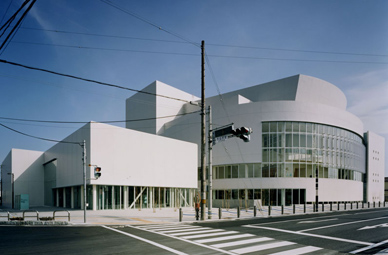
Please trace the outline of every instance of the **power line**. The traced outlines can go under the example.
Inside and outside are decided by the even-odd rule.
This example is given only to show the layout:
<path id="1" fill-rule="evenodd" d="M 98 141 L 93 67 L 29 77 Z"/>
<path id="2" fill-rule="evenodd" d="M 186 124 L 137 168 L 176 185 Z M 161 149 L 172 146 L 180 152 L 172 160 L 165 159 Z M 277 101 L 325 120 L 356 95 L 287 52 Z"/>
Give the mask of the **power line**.
<path id="1" fill-rule="evenodd" d="M 337 63 L 360 64 L 388 64 L 388 62 L 365 61 L 331 60 L 308 59 L 288 58 L 283 58 L 261 57 L 242 56 L 222 55 L 218 55 L 206 54 L 207 58 L 210 57 L 224 58 L 239 59 L 263 60 L 286 61 L 310 62 L 333 63 Z M 29 42 L 15 41 L 11 43 L 27 44 L 49 46 L 62 47 L 79 49 L 94 50 L 104 50 L 109 51 L 128 52 L 140 53 L 159 54 L 174 55 L 189 56 L 193 56 L 197 58 L 198 54 L 186 53 L 171 52 L 153 51 L 138 50 L 120 49 L 93 47 L 83 46 L 69 45 L 55 44 L 43 43 Z"/>
<path id="2" fill-rule="evenodd" d="M 0 119 L 7 120 L 17 121 L 28 122 L 48 123 L 63 124 L 86 124 L 91 122 L 89 121 L 62 121 L 44 120 L 40 120 L 26 119 L 16 118 L 0 117 Z M 95 122 L 102 123 L 117 123 L 132 122 L 143 121 L 159 119 L 170 118 L 178 116 L 182 116 L 190 114 L 192 114 L 200 112 L 200 110 L 192 112 L 184 113 L 173 115 L 157 117 L 139 119 L 123 120 L 102 121 L 97 121 Z"/>
<path id="3" fill-rule="evenodd" d="M 22 132 L 9 127 L 1 123 L 0 122 L 0 126 L 1 126 L 16 133 L 29 137 L 41 140 L 60 143 L 76 144 L 81 145 L 81 142 L 74 142 L 62 141 L 51 139 L 35 136 L 28 134 Z"/>
<path id="4" fill-rule="evenodd" d="M 117 85 L 99 81 L 83 78 L 77 76 L 66 74 L 61 73 L 54 71 L 48 70 L 46 69 L 29 66 L 22 64 L 14 62 L 12 62 L 2 59 L 0 59 L 0 63 L 8 64 L 16 66 L 25 68 L 27 69 L 40 71 L 65 77 L 71 78 L 88 82 L 94 83 L 105 86 L 117 88 L 130 91 L 156 96 L 162 97 L 174 100 L 181 101 L 187 103 L 191 102 L 190 101 L 182 99 L 172 97 L 164 95 L 157 94 L 149 92 L 133 89 Z"/>
<path id="5" fill-rule="evenodd" d="M 61 30 L 48 29 L 38 28 L 25 27 L 21 27 L 21 29 L 33 30 L 49 32 L 60 33 L 67 34 L 84 35 L 89 36 L 104 37 L 111 38 L 126 39 L 135 40 L 152 41 L 161 42 L 172 43 L 185 44 L 189 44 L 188 42 L 184 41 L 185 42 L 179 41 L 169 40 L 150 38 L 145 38 L 126 36 L 111 35 L 103 34 L 90 33 L 80 32 L 76 32 Z"/>
<path id="6" fill-rule="evenodd" d="M 207 46 L 225 47 L 236 48 L 248 49 L 267 50 L 279 51 L 302 52 L 308 53 L 329 54 L 350 55 L 363 56 L 386 57 L 388 57 L 388 54 L 384 54 L 360 53 L 350 52 L 326 51 L 312 50 L 307 50 L 284 48 L 262 47 L 257 46 L 237 45 L 223 44 L 211 43 L 207 43 Z M 21 27 L 21 29 L 25 29 L 41 31 L 69 34 L 103 37 L 125 39 L 140 40 L 162 42 L 171 43 L 175 43 L 188 44 L 189 42 L 176 41 L 172 40 L 167 40 L 151 38 L 146 38 L 123 36 L 113 35 L 90 33 L 80 32 L 76 32 L 61 30 L 48 29 L 25 27 Z"/>
<path id="7" fill-rule="evenodd" d="M 1 46 L 0 44 L 0 51 L 1 51 L 4 46 L 6 47 L 4 49 L 8 46 L 9 42 L 9 38 L 11 37 L 11 41 L 12 39 L 18 30 L 25 17 L 30 10 L 33 6 L 35 4 L 36 0 L 32 0 L 31 4 L 30 4 L 22 15 L 20 19 L 18 20 L 16 24 L 3 42 Z M 24 6 L 26 4 L 30 1 L 28 0 L 27 0 L 23 3 L 22 7 L 14 14 L 16 15 Z M 0 52 L 0 53 L 1 56 L 2 52 Z M 4 50 L 2 51 L 4 52 Z"/>
<path id="8" fill-rule="evenodd" d="M 48 43 L 28 42 L 18 41 L 14 41 L 11 43 L 26 44 L 36 45 L 49 46 L 61 47 L 70 48 L 80 49 L 93 50 L 116 51 L 121 52 L 128 52 L 143 53 L 162 54 L 173 55 L 194 56 L 198 56 L 198 54 L 182 53 L 172 52 L 152 51 L 140 50 L 120 49 L 108 48 L 96 47 L 82 46 L 72 45 L 54 44 Z"/>

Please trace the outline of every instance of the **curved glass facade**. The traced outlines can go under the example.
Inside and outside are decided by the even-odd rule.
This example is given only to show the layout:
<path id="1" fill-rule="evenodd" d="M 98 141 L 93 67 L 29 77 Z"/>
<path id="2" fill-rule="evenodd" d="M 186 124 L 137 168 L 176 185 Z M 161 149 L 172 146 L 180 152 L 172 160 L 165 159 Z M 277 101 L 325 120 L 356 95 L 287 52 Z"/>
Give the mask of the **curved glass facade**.
<path id="1" fill-rule="evenodd" d="M 365 172 L 365 146 L 361 137 L 354 133 L 347 130 L 331 126 L 320 124 L 301 122 L 262 122 L 262 177 L 299 177 L 304 178 L 315 177 L 315 172 L 318 167 L 319 178 L 331 178 L 363 181 L 363 175 Z"/>

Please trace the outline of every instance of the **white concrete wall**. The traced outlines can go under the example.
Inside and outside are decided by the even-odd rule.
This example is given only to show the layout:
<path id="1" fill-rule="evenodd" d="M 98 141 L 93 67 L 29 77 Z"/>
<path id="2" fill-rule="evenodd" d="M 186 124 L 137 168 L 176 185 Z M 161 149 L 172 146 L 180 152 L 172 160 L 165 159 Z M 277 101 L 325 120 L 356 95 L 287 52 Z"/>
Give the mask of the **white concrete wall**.
<path id="1" fill-rule="evenodd" d="M 368 131 L 365 135 L 365 137 L 367 144 L 367 183 L 366 198 L 367 202 L 375 202 L 384 201 L 384 188 L 385 154 L 385 139 L 382 137 L 372 132 Z"/>
<path id="2" fill-rule="evenodd" d="M 86 141 L 87 161 L 88 165 L 90 161 L 90 122 L 81 128 L 77 130 L 61 141 L 70 142 L 72 143 L 58 143 L 51 148 L 45 153 L 44 162 L 48 162 L 56 158 L 57 160 L 57 164 L 56 183 L 57 187 L 65 187 L 79 185 L 83 185 L 83 164 L 82 157 L 83 153 L 82 148 L 79 144 L 71 144 L 74 143 L 82 143 L 84 139 Z M 88 167 L 87 169 L 87 177 L 91 176 Z"/>
<path id="3" fill-rule="evenodd" d="M 3 165 L 2 169 L 3 191 L 4 196 L 3 201 L 3 206 L 7 208 L 12 208 L 12 190 L 11 177 L 8 173 L 14 173 L 14 195 L 29 194 L 29 206 L 39 206 L 44 205 L 44 175 L 43 166 L 44 158 L 43 153 L 44 152 L 18 149 L 12 149 L 2 164 Z"/>
<path id="4" fill-rule="evenodd" d="M 189 143 L 120 127 L 93 122 L 86 125 L 69 136 L 63 141 L 74 142 L 86 140 L 87 148 L 87 183 L 102 185 L 122 185 L 197 188 L 197 170 L 196 166 L 197 158 L 196 152 L 197 148 L 196 144 Z M 57 172 L 56 181 L 57 187 L 64 187 L 82 185 L 83 181 L 82 149 L 79 145 L 59 143 L 45 153 L 45 163 L 55 158 L 57 159 Z M 94 167 L 88 164 L 102 166 L 102 177 L 94 181 Z"/>
<path id="5" fill-rule="evenodd" d="M 166 84 L 159 81 L 155 81 L 141 91 L 162 96 L 155 96 L 143 93 L 137 93 L 126 100 L 126 119 L 131 120 L 151 118 L 150 120 L 127 122 L 126 124 L 126 128 L 154 134 L 160 133 L 165 123 L 166 123 L 174 119 L 176 117 L 163 118 L 167 116 L 172 116 L 189 112 L 194 108 L 194 110 L 200 110 L 186 103 L 189 101 L 194 101 L 199 100 L 199 98 Z M 182 99 L 183 101 L 176 100 L 172 98 Z M 161 97 L 166 96 L 171 98 Z"/>
<path id="6" fill-rule="evenodd" d="M 90 161 L 92 165 L 97 165 L 102 167 L 102 176 L 97 180 L 92 180 L 91 184 L 110 185 L 150 186 L 157 187 L 168 187 L 197 188 L 197 145 L 177 140 L 141 132 L 98 123 L 92 123 L 91 145 L 92 149 L 91 154 Z M 93 172 L 93 166 L 90 171 Z"/>
<path id="7" fill-rule="evenodd" d="M 315 178 L 244 178 L 240 179 L 219 179 L 213 181 L 213 190 L 234 189 L 306 189 L 306 202 L 315 202 L 315 196 L 316 192 L 315 187 Z M 319 186 L 318 190 L 319 202 L 342 201 L 363 201 L 363 183 L 355 181 L 334 179 L 327 179 L 319 178 Z"/>
<path id="8" fill-rule="evenodd" d="M 12 173 L 12 150 L 11 150 L 1 164 L 1 170 L 2 190 L 2 203 L 3 207 L 8 208 L 12 208 L 12 190 L 11 177 L 12 176 L 7 173 Z"/>

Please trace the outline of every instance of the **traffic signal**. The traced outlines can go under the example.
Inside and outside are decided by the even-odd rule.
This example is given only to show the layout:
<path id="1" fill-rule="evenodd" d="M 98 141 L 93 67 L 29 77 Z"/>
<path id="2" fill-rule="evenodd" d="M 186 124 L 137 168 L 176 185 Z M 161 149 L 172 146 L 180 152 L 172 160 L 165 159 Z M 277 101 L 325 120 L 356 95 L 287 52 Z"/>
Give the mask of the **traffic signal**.
<path id="1" fill-rule="evenodd" d="M 100 176 L 101 178 L 101 167 L 96 166 L 94 169 L 94 175 L 97 180 Z"/>
<path id="2" fill-rule="evenodd" d="M 245 142 L 249 142 L 250 140 L 250 134 L 252 133 L 252 129 L 247 127 L 242 127 L 237 129 L 232 132 L 235 136 L 240 138 L 241 139 Z"/>

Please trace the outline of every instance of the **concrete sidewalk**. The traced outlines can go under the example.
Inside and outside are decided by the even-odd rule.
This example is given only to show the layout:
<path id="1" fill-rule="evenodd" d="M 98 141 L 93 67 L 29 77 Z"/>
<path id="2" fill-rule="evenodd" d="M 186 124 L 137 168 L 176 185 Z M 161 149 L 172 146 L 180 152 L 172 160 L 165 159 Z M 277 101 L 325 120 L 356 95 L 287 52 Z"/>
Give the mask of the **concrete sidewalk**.
<path id="1" fill-rule="evenodd" d="M 37 221 L 37 211 L 39 214 L 39 218 L 48 217 L 53 217 L 55 211 L 55 221 L 57 224 L 47 222 L 47 225 L 64 225 L 66 221 L 71 225 L 122 225 L 145 224 L 179 223 L 179 209 L 170 208 L 154 209 L 144 209 L 140 210 L 136 209 L 120 210 L 100 210 L 96 211 L 88 210 L 86 212 L 86 223 L 84 223 L 84 210 L 73 210 L 64 208 L 50 207 L 31 207 L 29 211 L 25 211 L 25 220 L 31 223 L 28 225 L 40 225 Z M 11 218 L 23 216 L 23 211 L 8 209 L 2 208 L 4 209 L 0 209 L 0 224 L 13 225 L 18 225 L 16 220 L 8 221 L 8 211 Z M 183 218 L 182 222 L 190 222 L 195 221 L 195 212 L 193 208 L 182 208 L 183 212 Z M 70 221 L 68 221 L 68 214 L 70 214 Z"/>

